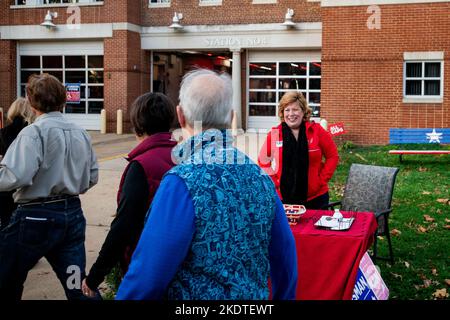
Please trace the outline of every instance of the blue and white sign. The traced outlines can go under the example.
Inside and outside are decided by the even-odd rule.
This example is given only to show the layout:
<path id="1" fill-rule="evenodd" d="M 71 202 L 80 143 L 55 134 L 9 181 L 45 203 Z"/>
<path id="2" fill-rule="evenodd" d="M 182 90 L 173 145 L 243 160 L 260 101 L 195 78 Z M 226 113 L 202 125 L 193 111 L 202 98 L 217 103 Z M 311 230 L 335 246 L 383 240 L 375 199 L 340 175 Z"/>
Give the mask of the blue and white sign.
<path id="1" fill-rule="evenodd" d="M 390 128 L 390 144 L 415 143 L 437 143 L 446 144 L 450 143 L 450 128 L 422 128 L 414 129 L 394 128 Z"/>
<path id="2" fill-rule="evenodd" d="M 367 252 L 366 252 L 362 258 L 360 263 L 352 297 L 352 300 L 387 300 L 389 296 L 389 291 L 375 265 L 374 265 Z"/>

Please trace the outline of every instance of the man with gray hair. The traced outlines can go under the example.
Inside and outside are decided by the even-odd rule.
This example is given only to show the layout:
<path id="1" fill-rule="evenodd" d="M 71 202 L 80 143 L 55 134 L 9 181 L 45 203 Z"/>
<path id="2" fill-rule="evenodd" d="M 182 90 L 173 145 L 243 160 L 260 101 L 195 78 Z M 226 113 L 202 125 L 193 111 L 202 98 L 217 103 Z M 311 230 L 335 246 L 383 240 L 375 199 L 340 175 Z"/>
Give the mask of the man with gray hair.
<path id="1" fill-rule="evenodd" d="M 220 75 L 210 70 L 199 69 L 186 74 L 182 81 L 177 112 L 185 141 L 173 149 L 173 157 L 177 166 L 168 172 L 162 181 L 149 210 L 147 221 L 128 270 L 117 293 L 117 299 L 126 300 L 160 299 L 207 300 L 253 300 L 269 298 L 268 280 L 270 276 L 274 299 L 294 299 L 297 279 L 297 266 L 295 245 L 282 204 L 269 177 L 244 154 L 232 147 L 232 138 L 230 128 L 232 117 L 232 93 L 230 76 L 224 74 Z"/>

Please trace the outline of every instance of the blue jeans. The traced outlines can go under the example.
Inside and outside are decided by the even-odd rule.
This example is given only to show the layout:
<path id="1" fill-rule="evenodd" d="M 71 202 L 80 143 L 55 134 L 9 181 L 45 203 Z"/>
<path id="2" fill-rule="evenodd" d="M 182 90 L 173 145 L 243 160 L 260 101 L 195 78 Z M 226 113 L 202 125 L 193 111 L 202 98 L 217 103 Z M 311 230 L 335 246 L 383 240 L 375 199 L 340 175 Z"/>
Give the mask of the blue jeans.
<path id="1" fill-rule="evenodd" d="M 68 199 L 45 203 L 19 205 L 11 218 L 10 224 L 0 232 L 0 299 L 15 300 L 21 299 L 24 283 L 28 273 L 41 258 L 45 257 L 49 262 L 61 283 L 69 300 L 76 299 L 88 299 L 81 293 L 81 282 L 85 275 L 86 258 L 85 253 L 85 239 L 86 221 L 83 214 L 79 197 L 73 197 Z"/>

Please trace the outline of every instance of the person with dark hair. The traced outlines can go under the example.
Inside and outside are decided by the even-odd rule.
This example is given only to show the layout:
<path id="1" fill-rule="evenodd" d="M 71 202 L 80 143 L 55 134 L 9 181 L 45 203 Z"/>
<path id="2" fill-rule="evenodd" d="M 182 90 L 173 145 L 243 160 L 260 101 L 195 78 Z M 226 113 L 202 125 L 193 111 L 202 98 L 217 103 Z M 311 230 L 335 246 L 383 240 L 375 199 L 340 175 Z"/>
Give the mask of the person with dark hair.
<path id="1" fill-rule="evenodd" d="M 46 258 L 57 275 L 68 299 L 86 299 L 81 290 L 81 281 L 84 276 L 86 259 L 84 242 L 86 223 L 81 206 L 79 195 L 86 192 L 98 182 L 98 164 L 92 146 L 90 137 L 85 130 L 67 120 L 61 113 L 66 101 L 66 90 L 58 79 L 49 74 L 31 75 L 26 87 L 27 96 L 33 110 L 37 117 L 34 123 L 24 128 L 10 146 L 0 165 L 0 191 L 18 190 L 14 193 L 14 200 L 18 205 L 11 218 L 9 225 L 0 232 L 0 300 L 21 300 L 23 288 L 28 272 L 42 257 Z"/>
<path id="2" fill-rule="evenodd" d="M 279 103 L 279 116 L 281 124 L 273 128 L 268 134 L 263 146 L 259 152 L 258 163 L 272 178 L 278 193 L 284 204 L 296 204 L 303 205 L 308 209 L 325 209 L 329 202 L 328 183 L 335 171 L 339 161 L 338 150 L 329 133 L 319 124 L 310 121 L 312 109 L 308 105 L 306 100 L 301 92 L 293 91 L 284 94 Z"/>
<path id="3" fill-rule="evenodd" d="M 20 97 L 13 102 L 8 110 L 7 117 L 7 121 L 8 125 L 0 130 L 0 160 L 5 154 L 9 147 L 23 128 L 32 123 L 35 117 L 35 116 L 27 99 Z M 13 197 L 14 190 L 0 193 L 0 230 L 4 228 L 8 225 L 11 216 L 16 207 Z"/>
<path id="4" fill-rule="evenodd" d="M 114 266 L 120 263 L 123 275 L 126 272 L 130 259 L 143 228 L 145 217 L 157 189 L 164 174 L 174 166 L 171 157 L 171 150 L 176 144 L 170 132 L 175 120 L 175 108 L 172 102 L 162 93 L 146 93 L 136 99 L 131 107 L 130 118 L 137 138 L 140 142 L 138 146 L 130 152 L 127 159 L 129 163 L 122 176 L 117 197 L 118 201 L 118 207 L 116 216 L 112 223 L 109 232 L 98 256 L 82 286 L 84 295 L 95 296 L 95 290 Z"/>

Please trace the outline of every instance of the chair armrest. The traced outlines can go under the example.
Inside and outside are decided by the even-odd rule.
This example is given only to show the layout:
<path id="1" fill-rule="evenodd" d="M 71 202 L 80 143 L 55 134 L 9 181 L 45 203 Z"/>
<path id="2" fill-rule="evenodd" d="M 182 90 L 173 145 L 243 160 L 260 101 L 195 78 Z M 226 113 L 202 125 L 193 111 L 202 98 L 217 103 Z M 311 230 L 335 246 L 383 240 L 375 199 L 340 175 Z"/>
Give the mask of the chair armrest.
<path id="1" fill-rule="evenodd" d="M 389 208 L 389 209 L 378 212 L 375 212 L 375 214 L 376 218 L 381 217 L 379 216 L 385 215 L 391 212 L 392 212 L 392 208 Z"/>
<path id="2" fill-rule="evenodd" d="M 338 205 L 340 206 L 342 201 L 339 200 L 339 201 L 330 202 L 325 208 L 330 208 L 334 209 L 334 206 L 338 206 Z"/>

